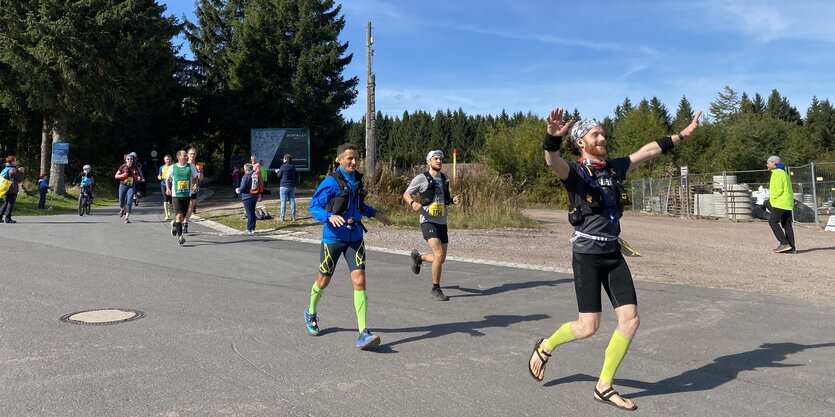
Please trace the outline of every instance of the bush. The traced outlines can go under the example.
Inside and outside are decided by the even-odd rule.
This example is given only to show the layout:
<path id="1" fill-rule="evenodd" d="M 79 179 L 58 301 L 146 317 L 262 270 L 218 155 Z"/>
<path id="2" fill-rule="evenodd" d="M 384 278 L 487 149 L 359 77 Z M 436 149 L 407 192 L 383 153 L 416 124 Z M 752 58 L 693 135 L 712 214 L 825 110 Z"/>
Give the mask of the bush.
<path id="1" fill-rule="evenodd" d="M 537 228 L 539 224 L 521 214 L 521 193 L 509 175 L 501 175 L 493 169 L 481 164 L 462 164 L 459 175 L 453 180 L 450 165 L 445 166 L 444 172 L 451 180 L 451 191 L 453 195 L 461 195 L 462 203 L 457 206 L 451 206 L 448 223 L 451 228 L 471 228 L 476 229 L 510 227 Z M 414 176 L 418 175 L 423 169 L 412 169 L 405 173 L 398 173 L 395 168 L 389 166 L 380 168 L 374 177 L 368 179 L 366 183 L 369 193 L 369 203 L 389 216 L 395 224 L 417 226 L 419 220 L 418 214 L 404 203 L 402 195 Z"/>

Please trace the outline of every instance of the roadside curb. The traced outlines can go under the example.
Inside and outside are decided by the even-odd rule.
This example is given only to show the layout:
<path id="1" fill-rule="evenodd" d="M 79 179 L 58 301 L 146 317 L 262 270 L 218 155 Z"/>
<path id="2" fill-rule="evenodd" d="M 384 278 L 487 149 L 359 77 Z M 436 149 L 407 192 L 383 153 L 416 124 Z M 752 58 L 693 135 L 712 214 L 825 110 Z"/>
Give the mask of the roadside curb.
<path id="1" fill-rule="evenodd" d="M 497 261 L 465 257 L 452 256 L 448 256 L 447 259 L 452 261 L 513 268 L 569 274 L 573 273 L 572 269 L 546 266 L 541 266 L 517 263 Z M 256 236 L 277 240 L 316 244 L 322 242 L 318 239 L 312 239 L 298 236 L 301 234 L 307 234 L 302 232 L 264 232 L 260 233 L 256 232 Z M 244 235 L 244 232 L 224 225 L 214 221 L 202 218 L 195 214 L 191 218 L 200 220 L 200 224 L 210 228 L 219 232 L 223 235 Z M 371 246 L 365 248 L 370 251 L 399 255 L 410 256 L 410 251 Z"/>

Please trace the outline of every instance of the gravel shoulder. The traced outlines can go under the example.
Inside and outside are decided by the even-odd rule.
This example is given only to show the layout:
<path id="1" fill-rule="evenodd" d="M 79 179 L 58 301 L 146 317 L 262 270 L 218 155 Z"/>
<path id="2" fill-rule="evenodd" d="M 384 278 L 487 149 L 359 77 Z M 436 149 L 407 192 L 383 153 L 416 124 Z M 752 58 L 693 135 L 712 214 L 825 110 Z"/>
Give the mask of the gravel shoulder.
<path id="1" fill-rule="evenodd" d="M 798 248 L 797 254 L 776 254 L 771 251 L 778 244 L 766 222 L 758 221 L 739 223 L 723 220 L 684 219 L 629 212 L 621 219 L 623 237 L 643 255 L 627 259 L 636 281 L 671 283 L 691 286 L 738 290 L 761 294 L 785 296 L 813 300 L 835 300 L 835 270 L 833 263 L 835 252 L 835 233 L 796 224 L 795 231 Z M 513 263 L 571 271 L 571 248 L 569 240 L 573 230 L 567 221 L 567 214 L 565 210 L 529 209 L 524 213 L 542 224 L 542 230 L 499 229 L 483 230 L 450 230 L 449 257 Z M 367 224 L 369 231 L 365 239 L 368 246 L 403 251 L 428 250 L 419 230 L 396 227 L 384 227 L 372 221 Z M 292 236 L 319 239 L 322 225 L 311 224 L 305 227 L 295 228 Z M 235 203 L 202 205 L 200 210 L 207 211 L 235 209 Z M 281 231 L 260 229 L 258 233 L 281 235 Z M 277 203 L 267 200 L 268 207 Z"/>

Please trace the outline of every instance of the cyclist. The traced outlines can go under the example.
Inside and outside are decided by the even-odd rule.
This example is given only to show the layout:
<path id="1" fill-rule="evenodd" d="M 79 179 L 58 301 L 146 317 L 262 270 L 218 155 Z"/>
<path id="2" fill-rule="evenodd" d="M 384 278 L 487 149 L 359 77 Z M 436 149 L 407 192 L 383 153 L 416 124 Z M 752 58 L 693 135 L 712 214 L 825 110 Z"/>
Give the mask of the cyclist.
<path id="1" fill-rule="evenodd" d="M 89 204 L 92 205 L 93 203 L 92 185 L 94 182 L 94 177 L 92 173 L 91 165 L 87 164 L 83 166 L 82 171 L 79 175 L 73 182 L 73 185 L 79 184 L 81 188 L 81 192 L 86 193 L 88 197 Z"/>

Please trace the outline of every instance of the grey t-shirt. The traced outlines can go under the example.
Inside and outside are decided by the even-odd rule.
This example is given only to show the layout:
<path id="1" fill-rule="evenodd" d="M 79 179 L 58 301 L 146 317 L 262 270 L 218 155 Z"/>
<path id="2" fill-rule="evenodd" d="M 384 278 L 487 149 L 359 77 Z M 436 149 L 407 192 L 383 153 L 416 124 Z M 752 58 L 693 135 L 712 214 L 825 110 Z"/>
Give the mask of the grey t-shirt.
<path id="1" fill-rule="evenodd" d="M 430 205 L 424 206 L 419 210 L 420 218 L 420 223 L 426 223 L 426 222 L 443 225 L 447 224 L 447 209 L 444 203 L 443 185 L 441 176 L 433 177 L 435 185 L 434 190 L 435 192 L 433 201 Z M 430 186 L 425 174 L 421 173 L 414 178 L 406 190 L 406 192 L 413 195 L 417 193 L 425 192 Z M 419 198 L 415 201 L 421 202 Z"/>

